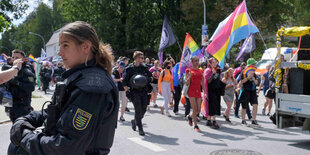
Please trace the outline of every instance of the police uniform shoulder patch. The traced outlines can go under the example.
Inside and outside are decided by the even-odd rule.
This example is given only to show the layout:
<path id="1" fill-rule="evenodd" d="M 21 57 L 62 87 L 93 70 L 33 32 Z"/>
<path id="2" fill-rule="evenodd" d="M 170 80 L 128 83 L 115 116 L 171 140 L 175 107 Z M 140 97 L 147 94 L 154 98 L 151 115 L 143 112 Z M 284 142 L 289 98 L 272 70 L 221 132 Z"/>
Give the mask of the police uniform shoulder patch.
<path id="1" fill-rule="evenodd" d="M 73 123 L 74 128 L 78 130 L 82 130 L 86 129 L 86 126 L 87 128 L 89 122 L 90 122 L 92 116 L 93 115 L 89 113 L 79 108 L 78 108 L 74 116 L 73 120 L 72 124 Z"/>

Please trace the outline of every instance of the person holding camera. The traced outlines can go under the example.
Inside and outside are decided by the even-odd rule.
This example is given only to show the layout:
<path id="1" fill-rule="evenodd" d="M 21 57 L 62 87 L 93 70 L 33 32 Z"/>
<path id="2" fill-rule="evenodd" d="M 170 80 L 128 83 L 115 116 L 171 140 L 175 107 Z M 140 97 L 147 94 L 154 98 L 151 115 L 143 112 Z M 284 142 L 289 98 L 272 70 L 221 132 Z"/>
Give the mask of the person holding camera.
<path id="1" fill-rule="evenodd" d="M 23 61 L 22 59 L 18 59 L 14 61 L 12 65 L 14 66 L 10 66 L 9 64 L 6 64 L 1 68 L 2 72 L 0 72 L 0 86 L 3 87 L 1 86 L 6 87 L 3 84 L 16 76 L 20 70 L 20 69 L 22 66 Z"/>
<path id="2" fill-rule="evenodd" d="M 54 94 L 52 103 L 48 105 L 47 109 L 38 112 L 34 111 L 28 115 L 20 118 L 15 121 L 11 129 L 10 134 L 11 143 L 7 154 L 11 155 L 22 152 L 28 155 L 74 155 L 78 154 L 89 155 L 100 154 L 105 155 L 109 153 L 113 142 L 117 120 L 119 105 L 117 88 L 114 83 L 111 77 L 113 58 L 111 46 L 101 44 L 94 28 L 86 22 L 77 21 L 68 24 L 61 29 L 59 36 L 60 49 L 58 55 L 62 57 L 65 66 L 68 70 L 62 75 L 66 82 L 56 84 L 56 90 Z M 43 131 L 37 129 L 44 124 Z"/>
<path id="3" fill-rule="evenodd" d="M 26 115 L 32 110 L 31 103 L 32 91 L 34 91 L 35 87 L 35 73 L 34 69 L 32 65 L 28 63 L 28 59 L 23 51 L 19 50 L 13 50 L 12 53 L 12 57 L 14 61 L 17 60 L 23 60 L 23 62 L 21 66 L 21 68 L 18 68 L 19 70 L 17 75 L 6 84 L 8 91 L 12 94 L 12 98 L 13 106 L 10 108 L 9 113 L 10 120 L 13 122 L 19 117 Z M 17 69 L 16 66 L 15 69 Z"/>
<path id="4" fill-rule="evenodd" d="M 172 54 L 167 54 L 167 57 L 165 61 L 171 61 L 173 67 L 176 63 L 175 62 L 175 61 L 171 55 Z"/>
<path id="5" fill-rule="evenodd" d="M 143 118 L 147 108 L 147 105 L 149 105 L 151 96 L 150 94 L 152 90 L 152 86 L 150 84 L 152 80 L 152 75 L 147 66 L 144 65 L 144 56 L 143 52 L 139 51 L 135 51 L 133 55 L 134 62 L 128 65 L 128 67 L 126 68 L 124 77 L 123 82 L 127 97 L 131 100 L 134 106 L 135 110 L 135 119 L 131 120 L 132 128 L 135 132 L 138 125 L 139 135 L 144 136 L 145 134 L 142 125 L 142 118 Z"/>

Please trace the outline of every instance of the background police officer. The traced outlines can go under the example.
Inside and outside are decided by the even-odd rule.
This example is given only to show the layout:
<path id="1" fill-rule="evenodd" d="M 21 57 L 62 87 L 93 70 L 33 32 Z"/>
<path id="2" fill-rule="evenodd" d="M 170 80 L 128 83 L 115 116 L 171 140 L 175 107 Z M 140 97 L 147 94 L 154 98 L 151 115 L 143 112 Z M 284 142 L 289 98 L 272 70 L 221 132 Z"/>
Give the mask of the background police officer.
<path id="1" fill-rule="evenodd" d="M 24 52 L 19 50 L 13 50 L 12 52 L 12 56 L 13 60 L 22 59 L 25 61 L 22 65 L 21 69 L 18 73 L 18 75 L 7 83 L 7 87 L 9 92 L 11 92 L 13 101 L 13 107 L 10 109 L 9 114 L 10 120 L 13 122 L 19 117 L 26 115 L 31 112 L 32 107 L 31 106 L 31 101 L 32 91 L 34 91 L 35 87 L 35 73 L 34 69 L 32 65 L 27 62 L 28 58 L 26 57 Z"/>
<path id="2" fill-rule="evenodd" d="M 127 96 L 133 103 L 135 110 L 135 119 L 131 120 L 132 128 L 135 132 L 136 130 L 136 126 L 138 126 L 139 131 L 139 135 L 145 135 L 142 125 L 142 119 L 146 111 L 147 105 L 148 105 L 150 101 L 150 97 L 149 93 L 151 93 L 152 89 L 152 85 L 151 87 L 150 83 L 152 80 L 152 75 L 150 71 L 149 73 L 148 67 L 143 64 L 144 60 L 144 54 L 140 51 L 135 51 L 133 56 L 134 62 L 128 65 L 128 66 L 125 71 L 125 74 L 123 82 L 125 87 L 126 88 L 124 89 L 129 92 Z M 128 91 L 128 87 L 130 87 L 129 91 Z"/>
<path id="3" fill-rule="evenodd" d="M 42 89 L 45 93 L 46 95 L 46 90 L 49 89 L 49 84 L 51 80 L 52 72 L 52 71 L 49 66 L 48 63 L 49 62 L 44 62 L 40 70 L 40 80 L 42 83 L 43 84 Z"/>
<path id="4" fill-rule="evenodd" d="M 34 111 L 24 117 L 18 118 L 11 128 L 10 135 L 11 142 L 8 153 L 16 154 L 16 150 L 21 151 L 28 155 L 104 155 L 108 154 L 113 143 L 114 136 L 117 120 L 119 105 L 117 89 L 111 77 L 112 63 L 113 59 L 111 46 L 100 44 L 98 37 L 95 31 L 90 25 L 85 22 L 78 21 L 70 23 L 61 29 L 59 40 L 60 48 L 58 55 L 62 57 L 65 66 L 68 70 L 63 74 L 65 86 L 63 91 L 58 91 L 58 83 L 55 90 L 53 104 L 50 104 L 46 110 L 38 112 Z M 44 131 L 32 131 L 43 125 L 44 122 L 45 126 Z"/>
<path id="5" fill-rule="evenodd" d="M 58 62 L 57 66 L 54 70 L 54 72 L 53 76 L 55 79 L 55 83 L 60 82 L 58 81 L 63 81 L 62 77 L 60 76 L 66 71 L 64 67 L 63 69 L 63 62 Z"/>

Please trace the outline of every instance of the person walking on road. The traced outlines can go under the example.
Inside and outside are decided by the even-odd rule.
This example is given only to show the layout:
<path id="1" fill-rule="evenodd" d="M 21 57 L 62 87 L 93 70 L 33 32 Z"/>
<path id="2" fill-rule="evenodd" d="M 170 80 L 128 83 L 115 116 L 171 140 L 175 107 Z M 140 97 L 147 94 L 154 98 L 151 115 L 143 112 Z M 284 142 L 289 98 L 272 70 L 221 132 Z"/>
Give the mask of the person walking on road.
<path id="1" fill-rule="evenodd" d="M 116 81 L 119 93 L 119 97 L 121 105 L 121 115 L 119 119 L 121 121 L 125 121 L 124 116 L 123 118 L 125 111 L 125 110 L 127 106 L 127 101 L 128 101 L 127 99 L 125 90 L 122 82 L 123 80 L 123 72 L 125 68 L 125 63 L 121 61 L 119 64 L 118 68 L 113 71 L 112 73 L 114 81 L 115 83 Z"/>
<path id="2" fill-rule="evenodd" d="M 150 84 L 152 80 L 152 75 L 147 66 L 144 65 L 144 54 L 140 51 L 135 51 L 133 55 L 134 61 L 133 63 L 129 64 L 125 71 L 123 82 L 127 94 L 126 95 L 132 102 L 134 106 L 135 110 L 135 115 L 134 120 L 131 120 L 132 129 L 136 132 L 136 128 L 138 125 L 139 135 L 144 136 L 145 134 L 142 124 L 142 119 L 150 102 L 150 94 L 152 90 L 152 86 Z"/>
<path id="3" fill-rule="evenodd" d="M 269 79 L 271 65 L 267 65 L 266 68 L 267 71 L 261 77 L 261 82 L 258 89 L 257 94 L 259 94 L 262 86 L 263 88 L 263 93 L 265 97 L 266 101 L 265 100 L 264 106 L 262 110 L 262 115 L 266 115 L 266 108 L 268 105 L 268 111 L 267 115 L 269 116 L 271 115 L 271 111 L 274 97 L 275 97 L 275 91 L 272 86 L 274 83 L 271 81 Z"/>
<path id="4" fill-rule="evenodd" d="M 229 120 L 230 115 L 230 111 L 232 106 L 232 104 L 234 100 L 234 94 L 237 83 L 233 76 L 233 70 L 234 69 L 230 68 L 224 73 L 224 78 L 221 80 L 226 84 L 225 91 L 225 96 L 224 94 L 223 98 L 226 104 L 226 109 L 224 113 L 224 117 L 227 122 L 231 123 L 230 118 Z"/>
<path id="5" fill-rule="evenodd" d="M 249 105 L 248 105 L 250 102 L 253 107 L 252 114 L 253 114 L 252 119 L 252 124 L 254 125 L 258 125 L 256 118 L 258 105 L 258 101 L 256 91 L 256 85 L 258 84 L 257 77 L 257 76 L 254 71 L 251 71 L 247 72 L 247 68 L 242 72 L 241 80 L 240 82 L 242 86 L 242 87 L 240 91 L 240 96 L 239 100 L 242 105 L 242 109 L 241 113 L 242 117 L 242 122 L 240 122 L 244 125 L 247 125 L 245 118 L 246 109 L 247 109 Z M 249 58 L 247 61 L 247 67 L 248 67 L 255 66 L 257 62 L 253 58 Z"/>
<path id="6" fill-rule="evenodd" d="M 208 99 L 207 97 L 208 105 L 208 115 L 207 120 L 208 118 L 206 125 L 216 129 L 220 128 L 219 127 L 218 123 L 216 121 L 216 115 L 220 115 L 221 109 L 220 103 L 221 101 L 221 96 L 220 92 L 221 88 L 221 73 L 220 69 L 217 68 L 218 64 L 218 61 L 214 58 L 210 58 L 209 61 L 209 66 L 204 72 L 204 78 L 206 78 L 205 86 L 206 85 L 208 85 Z M 211 120 L 212 118 L 213 122 L 211 122 Z"/>
<path id="7" fill-rule="evenodd" d="M 193 120 L 194 122 L 194 130 L 199 132 L 200 130 L 197 123 L 197 115 L 200 113 L 201 109 L 202 98 L 201 93 L 201 86 L 203 89 L 204 94 L 206 92 L 204 83 L 203 72 L 200 68 L 199 70 L 199 59 L 196 55 L 191 58 L 192 66 L 193 67 L 186 69 L 185 79 L 186 77 L 185 83 L 190 86 L 189 87 L 188 91 L 188 95 L 190 102 L 192 110 L 192 114 L 187 116 L 189 124 L 191 127 L 193 124 Z"/>
<path id="8" fill-rule="evenodd" d="M 153 78 L 153 81 L 151 83 L 153 89 L 152 90 L 152 97 L 153 105 L 154 107 L 158 107 L 158 105 L 156 104 L 158 92 L 158 81 L 160 74 L 162 70 L 159 66 L 159 61 L 157 60 L 154 61 L 154 66 L 149 69 L 149 70 L 152 74 Z"/>
<path id="9" fill-rule="evenodd" d="M 172 67 L 172 63 L 168 60 L 167 59 L 164 63 L 164 69 L 160 74 L 158 81 L 159 94 L 161 94 L 164 98 L 164 102 L 163 106 L 160 107 L 162 115 L 163 114 L 165 113 L 166 116 L 171 117 L 171 116 L 168 110 L 169 110 L 168 104 L 170 103 L 172 93 L 170 92 L 174 92 L 173 81 L 172 73 L 171 71 Z"/>
<path id="10" fill-rule="evenodd" d="M 183 80 L 181 80 L 182 78 L 182 76 L 179 77 L 178 73 L 179 69 L 180 62 L 178 62 L 173 68 L 173 86 L 175 91 L 173 95 L 174 102 L 174 106 L 173 111 L 175 114 L 176 115 L 180 114 L 179 113 L 179 104 L 182 94 Z"/>

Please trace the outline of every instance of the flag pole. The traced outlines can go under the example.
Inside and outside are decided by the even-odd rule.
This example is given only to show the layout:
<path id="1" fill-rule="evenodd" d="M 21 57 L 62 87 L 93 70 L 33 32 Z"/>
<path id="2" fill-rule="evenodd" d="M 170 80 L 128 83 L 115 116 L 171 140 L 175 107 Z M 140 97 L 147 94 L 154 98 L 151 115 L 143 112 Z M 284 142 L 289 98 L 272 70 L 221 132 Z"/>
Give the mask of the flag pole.
<path id="1" fill-rule="evenodd" d="M 267 51 L 267 48 L 266 43 L 265 43 L 263 38 L 260 32 L 261 31 L 258 31 L 259 35 L 263 42 L 265 48 Z M 249 11 L 248 12 L 248 13 L 254 24 L 256 25 L 255 21 L 254 20 Z"/>
<path id="2" fill-rule="evenodd" d="M 183 52 L 178 40 L 177 39 L 177 43 L 179 48 L 182 54 L 182 52 Z"/>

